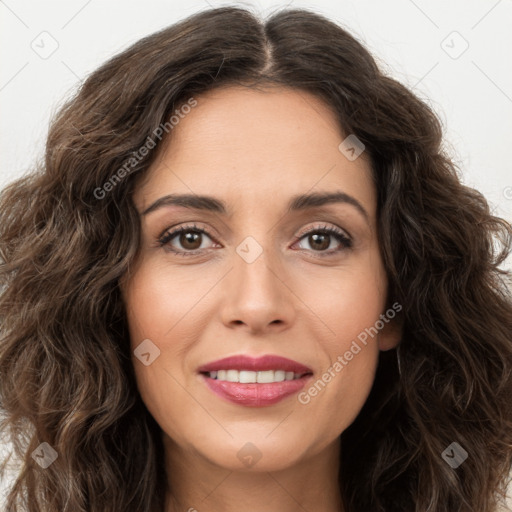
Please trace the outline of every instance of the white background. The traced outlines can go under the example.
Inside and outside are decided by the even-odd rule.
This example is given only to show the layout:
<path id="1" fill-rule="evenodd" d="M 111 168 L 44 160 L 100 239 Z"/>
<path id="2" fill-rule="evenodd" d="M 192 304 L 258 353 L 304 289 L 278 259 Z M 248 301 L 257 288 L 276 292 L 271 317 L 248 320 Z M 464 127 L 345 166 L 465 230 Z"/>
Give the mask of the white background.
<path id="1" fill-rule="evenodd" d="M 253 6 L 264 16 L 281 6 L 310 8 L 335 20 L 366 44 L 384 70 L 411 88 L 437 111 L 445 125 L 447 147 L 463 172 L 463 181 L 484 193 L 495 213 L 512 222 L 512 178 L 510 154 L 512 127 L 512 68 L 510 54 L 512 46 L 512 0 L 454 0 L 450 1 L 402 0 L 379 1 L 375 0 L 331 0 L 271 2 L 254 0 L 235 4 Z M 30 169 L 35 158 L 42 156 L 49 119 L 67 97 L 73 94 L 84 78 L 108 58 L 129 46 L 138 39 L 200 10 L 234 3 L 217 0 L 177 1 L 149 0 L 78 0 L 56 1 L 0 0 L 0 188 Z M 52 50 L 52 46 L 59 46 L 47 59 L 43 52 Z"/>

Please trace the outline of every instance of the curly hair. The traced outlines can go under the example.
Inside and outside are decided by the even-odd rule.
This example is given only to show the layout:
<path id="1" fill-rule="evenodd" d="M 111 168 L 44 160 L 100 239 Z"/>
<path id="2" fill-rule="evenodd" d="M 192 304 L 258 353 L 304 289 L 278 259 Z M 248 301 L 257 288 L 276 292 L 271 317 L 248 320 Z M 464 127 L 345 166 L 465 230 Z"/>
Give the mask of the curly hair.
<path id="1" fill-rule="evenodd" d="M 92 73 L 52 120 L 44 156 L 31 172 L 8 185 L 0 194 L 0 433 L 6 434 L 21 465 L 6 499 L 8 512 L 153 512 L 163 510 L 166 485 L 161 430 L 144 405 L 138 391 L 130 356 L 128 327 L 119 282 L 139 252 L 140 220 L 132 200 L 136 182 L 154 161 L 165 137 L 142 159 L 133 156 L 187 99 L 221 86 L 270 84 L 308 92 L 325 101 L 335 114 L 341 133 L 354 134 L 365 144 L 377 192 L 378 239 L 389 282 L 388 301 L 403 304 L 403 331 L 399 349 L 401 375 L 397 370 L 396 350 L 381 352 L 372 391 L 355 421 L 342 433 L 339 484 L 347 512 L 492 512 L 505 497 L 512 461 L 512 301 L 508 272 L 502 268 L 512 246 L 512 225 L 493 215 L 483 194 L 461 183 L 459 170 L 442 146 L 442 125 L 434 111 L 407 88 L 383 73 L 367 49 L 343 28 L 322 16 L 304 9 L 281 10 L 264 21 L 247 9 L 227 7 L 203 11 L 137 42 Z M 440 454 L 455 441 L 469 453 L 467 460 L 454 470 Z M 59 455 L 44 471 L 32 455 L 46 441 Z"/>

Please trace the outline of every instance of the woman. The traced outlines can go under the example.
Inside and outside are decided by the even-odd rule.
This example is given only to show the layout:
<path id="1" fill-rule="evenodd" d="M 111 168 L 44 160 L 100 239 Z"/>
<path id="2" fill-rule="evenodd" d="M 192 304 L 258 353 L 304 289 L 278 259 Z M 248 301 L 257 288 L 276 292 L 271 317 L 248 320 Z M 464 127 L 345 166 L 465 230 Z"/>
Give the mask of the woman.
<path id="1" fill-rule="evenodd" d="M 370 54 L 347 32 L 321 16 L 302 10 L 284 10 L 264 22 L 240 8 L 222 8 L 200 13 L 136 43 L 94 72 L 51 124 L 43 166 L 5 189 L 0 199 L 1 299 L 0 383 L 4 432 L 8 432 L 22 467 L 8 497 L 8 511 L 225 511 L 238 510 L 350 512 L 429 511 L 494 511 L 505 490 L 511 465 L 512 301 L 501 265 L 512 248 L 512 226 L 491 214 L 484 196 L 459 182 L 454 164 L 441 152 L 442 132 L 435 114 L 403 86 L 380 72 Z"/>

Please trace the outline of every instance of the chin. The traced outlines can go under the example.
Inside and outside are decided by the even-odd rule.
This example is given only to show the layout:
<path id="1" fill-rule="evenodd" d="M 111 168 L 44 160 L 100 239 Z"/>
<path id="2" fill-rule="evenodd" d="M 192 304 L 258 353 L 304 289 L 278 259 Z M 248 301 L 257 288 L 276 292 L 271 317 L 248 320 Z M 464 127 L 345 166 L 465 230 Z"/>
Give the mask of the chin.
<path id="1" fill-rule="evenodd" d="M 259 434 L 257 439 L 247 436 L 240 437 L 236 436 L 232 438 L 226 434 L 226 438 L 216 441 L 212 439 L 208 440 L 207 446 L 194 446 L 197 452 L 213 464 L 227 470 L 239 472 L 272 472 L 284 470 L 296 464 L 304 455 L 304 451 L 298 449 L 300 439 L 294 439 L 287 435 L 282 438 L 277 437 L 273 439 L 265 438 L 270 430 L 265 435 Z"/>

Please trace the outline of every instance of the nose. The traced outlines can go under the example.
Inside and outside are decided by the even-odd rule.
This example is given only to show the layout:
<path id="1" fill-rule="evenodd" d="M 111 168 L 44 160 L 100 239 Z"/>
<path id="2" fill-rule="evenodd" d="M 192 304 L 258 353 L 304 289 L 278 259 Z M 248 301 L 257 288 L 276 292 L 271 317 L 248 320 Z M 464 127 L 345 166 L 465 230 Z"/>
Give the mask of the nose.
<path id="1" fill-rule="evenodd" d="M 237 328 L 254 334 L 277 333 L 289 328 L 293 324 L 296 312 L 296 303 L 297 299 L 284 281 L 286 280 L 284 267 L 279 263 L 277 258 L 269 258 L 268 250 L 263 250 L 256 260 L 249 263 L 236 253 L 233 257 L 233 268 L 223 281 L 223 300 L 221 308 L 221 315 L 222 321 L 229 329 Z"/>

